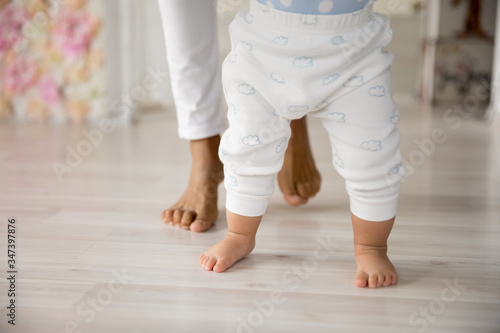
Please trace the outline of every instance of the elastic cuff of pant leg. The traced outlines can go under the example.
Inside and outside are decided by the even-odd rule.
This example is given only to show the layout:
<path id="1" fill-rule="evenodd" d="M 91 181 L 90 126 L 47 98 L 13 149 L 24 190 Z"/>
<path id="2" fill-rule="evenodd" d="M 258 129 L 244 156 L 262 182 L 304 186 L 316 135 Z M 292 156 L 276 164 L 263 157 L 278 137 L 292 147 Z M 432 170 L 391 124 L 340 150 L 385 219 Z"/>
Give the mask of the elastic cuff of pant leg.
<path id="1" fill-rule="evenodd" d="M 392 198 L 383 200 L 366 200 L 350 197 L 350 208 L 352 213 L 359 218 L 369 221 L 378 222 L 386 221 L 396 216 L 399 195 L 397 195 Z"/>
<path id="2" fill-rule="evenodd" d="M 214 126 L 212 125 L 203 127 L 193 128 L 178 128 L 178 134 L 179 138 L 190 140 L 198 140 L 212 137 L 217 135 L 221 135 L 227 128 L 226 124 L 223 122 Z"/>
<path id="3" fill-rule="evenodd" d="M 228 190 L 226 198 L 226 209 L 233 213 L 240 215 L 249 217 L 262 216 L 265 212 L 267 208 L 269 198 L 266 196 L 253 196 L 231 193 Z"/>

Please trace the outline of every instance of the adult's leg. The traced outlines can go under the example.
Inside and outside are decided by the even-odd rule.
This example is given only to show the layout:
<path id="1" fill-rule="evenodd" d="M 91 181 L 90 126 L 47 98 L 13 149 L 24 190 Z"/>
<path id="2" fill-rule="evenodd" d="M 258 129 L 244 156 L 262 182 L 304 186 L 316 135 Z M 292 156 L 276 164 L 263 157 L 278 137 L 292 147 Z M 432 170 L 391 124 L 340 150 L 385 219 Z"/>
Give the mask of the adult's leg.
<path id="1" fill-rule="evenodd" d="M 189 140 L 192 159 L 192 165 L 189 184 L 180 200 L 162 213 L 163 221 L 185 229 L 200 232 L 210 229 L 217 217 L 217 188 L 223 177 L 222 165 L 218 157 L 219 135 L 225 128 L 225 116 L 222 111 L 221 104 L 222 91 L 220 82 L 219 51 L 217 37 L 216 12 L 215 1 L 205 0 L 159 0 L 171 80 L 177 115 L 179 136 Z"/>
<path id="2" fill-rule="evenodd" d="M 297 206 L 307 203 L 309 198 L 314 197 L 320 189 L 321 177 L 316 167 L 310 146 L 307 129 L 306 117 L 291 121 L 291 129 L 292 133 L 287 150 L 286 150 L 284 163 L 282 169 L 278 174 L 277 178 L 280 190 L 283 194 L 285 201 L 292 206 Z"/>
<path id="3" fill-rule="evenodd" d="M 219 51 L 217 35 L 216 9 L 214 0 L 159 0 L 159 4 L 163 27 L 170 75 L 177 114 L 179 137 L 190 140 L 199 140 L 219 135 L 226 128 L 225 119 L 221 106 L 222 90 L 220 80 Z"/>

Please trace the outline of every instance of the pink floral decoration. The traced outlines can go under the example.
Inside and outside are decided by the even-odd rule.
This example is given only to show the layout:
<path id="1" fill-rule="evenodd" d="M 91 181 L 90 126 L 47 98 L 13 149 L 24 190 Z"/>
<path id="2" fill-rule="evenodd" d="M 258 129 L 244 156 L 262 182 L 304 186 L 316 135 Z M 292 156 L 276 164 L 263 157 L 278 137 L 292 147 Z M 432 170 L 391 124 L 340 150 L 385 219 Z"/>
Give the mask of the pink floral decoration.
<path id="1" fill-rule="evenodd" d="M 82 11 L 71 11 L 67 10 L 62 12 L 60 17 L 55 26 L 55 33 L 56 39 L 65 56 L 72 57 L 78 57 L 85 53 L 89 48 L 92 41 L 92 35 L 95 24 L 95 20 L 89 13 Z"/>
<path id="2" fill-rule="evenodd" d="M 39 82 L 40 92 L 42 97 L 46 104 L 50 106 L 54 106 L 59 102 L 60 98 L 59 90 L 58 86 L 51 76 L 45 75 Z"/>
<path id="3" fill-rule="evenodd" d="M 28 14 L 24 8 L 15 5 L 13 2 L 0 11 L 0 55 L 12 48 L 17 46 L 24 38 L 22 32 L 23 26 L 29 18 Z"/>
<path id="4" fill-rule="evenodd" d="M 6 64 L 3 79 L 3 89 L 8 93 L 12 95 L 21 94 L 25 92 L 30 86 L 32 86 L 36 79 L 37 69 L 33 60 L 23 56 L 18 56 L 11 61 Z"/>

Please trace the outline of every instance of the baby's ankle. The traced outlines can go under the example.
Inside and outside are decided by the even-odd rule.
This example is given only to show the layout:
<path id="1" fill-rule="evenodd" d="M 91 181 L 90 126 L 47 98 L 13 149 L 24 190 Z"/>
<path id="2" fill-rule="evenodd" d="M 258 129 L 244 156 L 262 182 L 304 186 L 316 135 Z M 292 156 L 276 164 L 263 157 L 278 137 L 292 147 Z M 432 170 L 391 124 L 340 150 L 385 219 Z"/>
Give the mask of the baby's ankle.
<path id="1" fill-rule="evenodd" d="M 234 231 L 228 230 L 227 229 L 226 236 L 232 238 L 237 241 L 243 243 L 255 243 L 256 233 L 248 232 L 238 232 Z"/>
<path id="2" fill-rule="evenodd" d="M 387 244 L 383 245 L 374 245 L 362 244 L 358 244 L 354 244 L 355 255 L 378 254 L 387 254 L 388 247 Z"/>

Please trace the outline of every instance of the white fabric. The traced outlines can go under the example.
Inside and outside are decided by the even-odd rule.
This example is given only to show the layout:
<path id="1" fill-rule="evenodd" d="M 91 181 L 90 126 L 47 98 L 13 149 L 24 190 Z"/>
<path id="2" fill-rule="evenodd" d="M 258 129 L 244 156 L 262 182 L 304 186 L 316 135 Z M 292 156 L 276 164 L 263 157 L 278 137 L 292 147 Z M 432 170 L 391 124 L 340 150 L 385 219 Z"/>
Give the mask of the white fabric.
<path id="1" fill-rule="evenodd" d="M 158 0 L 163 27 L 172 88 L 177 114 L 179 137 L 191 140 L 207 138 L 221 133 L 227 128 L 221 106 L 221 99 L 222 95 L 220 79 L 219 53 L 217 37 L 216 12 L 215 1 L 203 0 Z"/>
<path id="2" fill-rule="evenodd" d="M 281 168 L 290 134 L 289 121 L 306 115 L 320 117 L 331 141 L 334 167 L 346 180 L 346 187 L 351 199 L 351 211 L 360 218 L 371 221 L 385 221 L 396 215 L 400 179 L 403 174 L 402 158 L 398 146 L 400 137 L 396 127 L 399 112 L 392 99 L 389 69 L 394 57 L 382 49 L 392 40 L 390 25 L 384 16 L 372 13 L 372 6 L 355 15 L 325 15 L 312 19 L 313 15 L 302 15 L 263 7 L 255 0 L 251 0 L 251 7 L 240 12 L 230 26 L 232 50 L 223 64 L 222 80 L 228 106 L 229 127 L 222 139 L 219 155 L 224 164 L 227 195 L 226 208 L 237 214 L 247 216 L 259 216 L 265 213 L 269 196 L 273 193 L 275 175 Z"/>

